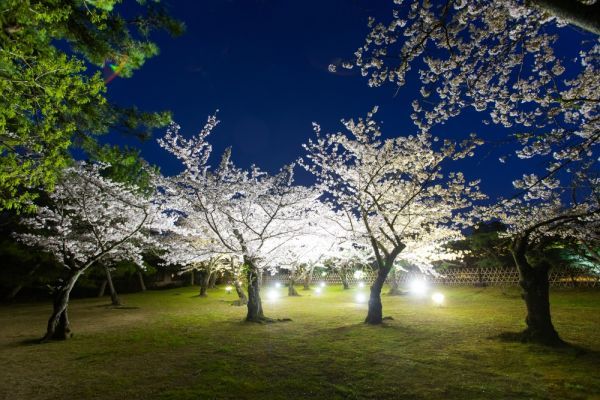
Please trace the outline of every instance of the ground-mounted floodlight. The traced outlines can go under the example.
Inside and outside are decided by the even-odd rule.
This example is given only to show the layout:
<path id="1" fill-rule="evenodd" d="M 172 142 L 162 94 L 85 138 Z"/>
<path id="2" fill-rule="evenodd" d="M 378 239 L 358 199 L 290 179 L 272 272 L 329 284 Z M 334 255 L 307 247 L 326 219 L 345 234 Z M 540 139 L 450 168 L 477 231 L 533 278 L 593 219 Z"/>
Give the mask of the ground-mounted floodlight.
<path id="1" fill-rule="evenodd" d="M 278 299 L 279 298 L 279 294 L 277 290 L 273 289 L 271 289 L 267 291 L 267 296 L 268 300 L 273 301 Z"/>
<path id="2" fill-rule="evenodd" d="M 423 296 L 427 294 L 428 288 L 427 282 L 423 279 L 416 279 L 412 281 L 411 281 L 409 285 L 409 291 L 413 294 L 417 296 Z"/>
<path id="3" fill-rule="evenodd" d="M 225 292 L 226 290 L 227 294 L 230 294 L 232 290 L 232 287 L 229 285 L 225 287 Z"/>
<path id="4" fill-rule="evenodd" d="M 315 287 L 314 293 L 318 295 L 322 293 L 322 288 L 318 287 L 316 289 Z"/>
<path id="5" fill-rule="evenodd" d="M 323 288 L 326 286 L 326 283 L 322 281 L 319 283 L 319 285 L 322 289 Z"/>
<path id="6" fill-rule="evenodd" d="M 358 283 L 358 287 L 360 288 L 364 288 L 365 287 L 365 283 L 361 281 L 361 282 Z"/>
<path id="7" fill-rule="evenodd" d="M 365 303 L 367 299 L 366 295 L 363 293 L 357 293 L 355 296 L 355 301 L 358 303 Z"/>
<path id="8" fill-rule="evenodd" d="M 275 286 L 276 288 L 280 288 L 281 287 L 281 283 L 279 282 L 275 282 Z"/>
<path id="9" fill-rule="evenodd" d="M 442 306 L 445 300 L 445 298 L 444 294 L 437 292 L 432 295 L 432 301 L 438 306 Z"/>

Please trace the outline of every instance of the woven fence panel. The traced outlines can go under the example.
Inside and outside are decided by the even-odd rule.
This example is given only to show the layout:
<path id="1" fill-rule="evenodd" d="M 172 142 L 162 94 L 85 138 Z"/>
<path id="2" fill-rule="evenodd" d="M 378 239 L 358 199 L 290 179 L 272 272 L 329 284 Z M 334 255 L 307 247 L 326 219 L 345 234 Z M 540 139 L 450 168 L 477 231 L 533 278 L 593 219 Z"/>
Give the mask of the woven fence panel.
<path id="1" fill-rule="evenodd" d="M 445 286 L 518 286 L 519 280 L 519 274 L 516 269 L 500 268 L 463 268 L 447 270 L 438 275 L 425 275 L 420 273 L 399 271 L 395 274 L 400 286 L 405 286 L 415 279 L 426 279 L 430 284 Z M 600 275 L 575 270 L 561 269 L 554 269 L 549 273 L 549 282 L 551 287 L 589 287 L 600 288 Z M 312 280 L 313 285 L 322 282 L 328 284 L 341 284 L 342 280 L 338 274 L 329 272 L 324 275 L 315 273 Z M 268 274 L 263 275 L 263 285 L 269 285 L 278 282 L 282 284 L 287 284 L 289 280 L 289 273 L 285 270 L 274 275 Z M 376 273 L 372 271 L 364 272 L 363 278 L 358 279 L 351 275 L 347 278 L 350 285 L 355 285 L 360 281 L 370 284 L 374 281 Z M 303 282 L 299 281 L 296 285 L 301 286 Z"/>

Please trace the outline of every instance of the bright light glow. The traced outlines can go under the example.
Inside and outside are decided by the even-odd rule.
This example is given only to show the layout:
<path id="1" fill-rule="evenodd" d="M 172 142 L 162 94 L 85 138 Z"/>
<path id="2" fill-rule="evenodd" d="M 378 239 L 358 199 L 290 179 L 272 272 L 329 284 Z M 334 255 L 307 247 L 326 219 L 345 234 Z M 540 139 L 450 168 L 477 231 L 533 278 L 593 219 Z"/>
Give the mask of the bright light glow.
<path id="1" fill-rule="evenodd" d="M 228 294 L 231 293 L 232 289 L 232 287 L 230 286 L 226 286 L 225 289 Z"/>
<path id="2" fill-rule="evenodd" d="M 418 296 L 424 296 L 427 292 L 428 288 L 427 283 L 425 280 L 421 279 L 415 279 L 417 280 L 413 280 L 410 284 L 410 292 Z"/>
<path id="3" fill-rule="evenodd" d="M 321 288 L 324 288 L 326 286 L 325 282 L 320 282 L 320 284 L 319 284 Z"/>
<path id="4" fill-rule="evenodd" d="M 321 294 L 322 290 L 320 287 L 316 287 L 318 288 L 315 288 L 315 294 Z"/>
<path id="5" fill-rule="evenodd" d="M 445 296 L 441 293 L 437 292 L 433 294 L 432 297 L 433 302 L 437 305 L 442 305 L 445 299 Z"/>
<path id="6" fill-rule="evenodd" d="M 359 288 L 364 288 L 365 286 L 364 282 L 359 282 L 358 285 Z"/>
<path id="7" fill-rule="evenodd" d="M 355 301 L 358 303 L 364 303 L 366 300 L 367 299 L 365 294 L 363 293 L 357 293 L 355 297 Z"/>
<path id="8" fill-rule="evenodd" d="M 272 301 L 278 299 L 279 295 L 279 294 L 276 290 L 272 289 L 271 289 L 267 291 L 267 298 Z"/>
<path id="9" fill-rule="evenodd" d="M 276 282 L 275 285 L 276 288 L 280 288 L 281 287 L 281 283 L 280 282 Z"/>
<path id="10" fill-rule="evenodd" d="M 357 279 L 362 279 L 364 276 L 364 272 L 362 270 L 358 270 L 354 272 L 354 278 Z"/>
<path id="11" fill-rule="evenodd" d="M 322 271 L 321 276 L 323 276 L 323 277 L 327 275 L 327 272 L 323 272 Z"/>

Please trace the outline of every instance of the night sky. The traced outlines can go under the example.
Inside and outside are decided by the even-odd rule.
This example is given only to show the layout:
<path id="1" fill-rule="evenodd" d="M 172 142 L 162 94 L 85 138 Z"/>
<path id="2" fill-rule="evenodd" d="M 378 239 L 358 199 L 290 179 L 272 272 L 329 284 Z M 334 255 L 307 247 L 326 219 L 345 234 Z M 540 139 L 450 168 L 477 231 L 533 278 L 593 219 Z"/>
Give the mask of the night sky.
<path id="1" fill-rule="evenodd" d="M 295 1 L 281 0 L 172 0 L 167 2 L 171 15 L 186 22 L 187 30 L 183 36 L 174 39 L 163 33 L 153 37 L 161 49 L 161 54 L 152 59 L 130 79 L 117 78 L 108 84 L 108 98 L 121 105 L 135 105 L 147 111 L 170 110 L 185 135 L 190 136 L 202 128 L 208 115 L 219 109 L 220 124 L 210 137 L 216 156 L 227 146 L 233 146 L 233 159 L 239 166 L 246 167 L 253 163 L 270 172 L 276 172 L 283 164 L 291 162 L 302 154 L 301 144 L 313 135 L 311 122 L 319 122 L 324 132 L 342 130 L 340 119 L 364 116 L 375 104 L 380 106 L 377 118 L 383 122 L 384 136 L 412 135 L 417 131 L 410 119 L 411 101 L 418 96 L 418 83 L 415 78 L 395 96 L 396 87 L 369 88 L 357 70 L 329 73 L 328 65 L 350 57 L 362 43 L 368 30 L 366 25 L 368 16 L 389 17 L 392 1 L 346 0 Z M 522 161 L 513 157 L 508 164 L 500 164 L 498 157 L 511 151 L 505 147 L 490 145 L 479 151 L 476 158 L 457 164 L 453 169 L 462 169 L 469 179 L 482 178 L 482 190 L 492 197 L 514 193 L 510 182 L 525 171 L 538 168 L 542 161 L 532 160 Z M 482 125 L 480 121 L 487 116 L 482 113 L 468 112 L 433 132 L 443 138 L 463 138 L 473 131 L 492 142 L 498 140 L 510 133 L 501 128 Z M 141 148 L 143 157 L 157 166 L 167 175 L 177 173 L 181 168 L 178 162 L 158 146 L 154 138 L 144 143 L 110 134 L 106 140 L 122 145 L 127 144 Z M 298 182 L 310 183 L 310 176 L 298 169 Z M 157 130 L 156 136 L 164 134 Z"/>

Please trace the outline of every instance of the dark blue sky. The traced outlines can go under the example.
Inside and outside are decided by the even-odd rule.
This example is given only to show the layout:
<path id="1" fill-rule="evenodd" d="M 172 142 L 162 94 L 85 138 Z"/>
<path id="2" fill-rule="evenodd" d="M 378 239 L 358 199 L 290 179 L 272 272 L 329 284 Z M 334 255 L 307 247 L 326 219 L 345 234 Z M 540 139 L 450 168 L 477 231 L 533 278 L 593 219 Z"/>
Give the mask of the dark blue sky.
<path id="1" fill-rule="evenodd" d="M 383 122 L 385 136 L 411 135 L 417 131 L 410 119 L 411 102 L 418 94 L 418 82 L 410 83 L 394 98 L 395 87 L 369 88 L 357 71 L 334 74 L 328 72 L 328 64 L 349 57 L 362 44 L 367 31 L 366 23 L 369 15 L 389 17 L 391 1 L 347 0 L 296 1 L 282 0 L 172 0 L 167 3 L 172 14 L 186 23 L 188 31 L 181 37 L 173 39 L 161 33 L 154 38 L 161 49 L 161 54 L 150 61 L 130 79 L 115 79 L 107 86 L 110 99 L 123 105 L 135 104 L 143 110 L 171 110 L 184 135 L 194 135 L 204 124 L 208 115 L 218 108 L 221 122 L 210 138 L 217 155 L 225 147 L 232 146 L 234 162 L 244 167 L 254 163 L 271 173 L 302 154 L 301 144 L 313 135 L 311 121 L 320 122 L 324 131 L 336 131 L 342 129 L 339 119 L 363 116 L 375 105 L 381 106 L 377 117 Z M 469 178 L 484 178 L 482 188 L 493 197 L 512 192 L 511 181 L 523 171 L 523 162 L 500 164 L 497 157 L 507 150 L 490 147 L 480 151 L 478 157 L 459 166 Z M 442 137 L 460 138 L 474 132 L 489 139 L 497 139 L 508 133 L 479 123 L 486 115 L 470 112 L 436 130 Z M 110 142 L 141 147 L 143 156 L 168 175 L 180 171 L 179 163 L 159 147 L 154 139 L 142 144 L 109 135 Z M 307 182 L 306 174 L 299 173 L 299 181 Z"/>

